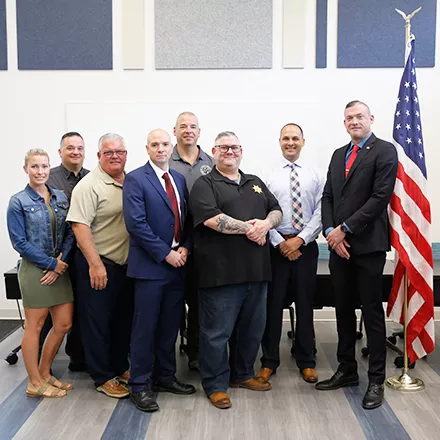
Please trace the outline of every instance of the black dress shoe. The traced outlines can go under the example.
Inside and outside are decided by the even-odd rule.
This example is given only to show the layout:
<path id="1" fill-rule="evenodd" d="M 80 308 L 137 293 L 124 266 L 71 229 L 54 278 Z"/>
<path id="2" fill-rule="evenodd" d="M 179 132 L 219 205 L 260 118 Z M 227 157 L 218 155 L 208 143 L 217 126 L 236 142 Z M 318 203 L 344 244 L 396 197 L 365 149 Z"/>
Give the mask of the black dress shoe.
<path id="1" fill-rule="evenodd" d="M 373 409 L 377 408 L 382 405 L 384 396 L 384 384 L 369 384 L 368 388 L 362 402 L 363 409 Z"/>
<path id="2" fill-rule="evenodd" d="M 71 358 L 70 359 L 70 363 L 69 361 L 68 369 L 73 372 L 86 372 L 88 371 L 87 367 L 87 363 L 83 360 L 75 360 Z"/>
<path id="3" fill-rule="evenodd" d="M 200 370 L 200 365 L 199 360 L 195 359 L 196 360 L 189 360 L 188 362 L 188 366 L 189 370 L 197 372 L 201 371 Z"/>
<path id="4" fill-rule="evenodd" d="M 342 387 L 359 385 L 359 378 L 357 373 L 344 373 L 338 370 L 330 379 L 326 380 L 316 383 L 315 388 L 319 390 L 334 390 L 338 389 Z"/>
<path id="5" fill-rule="evenodd" d="M 189 384 L 185 384 L 176 379 L 172 382 L 167 383 L 159 382 L 155 382 L 152 387 L 153 391 L 158 392 L 169 392 L 174 394 L 187 395 L 192 394 L 196 392 L 195 386 Z"/>
<path id="6" fill-rule="evenodd" d="M 139 392 L 130 392 L 130 398 L 138 409 L 145 412 L 154 412 L 159 410 L 159 406 L 154 399 L 153 392 L 151 391 L 141 391 Z"/>

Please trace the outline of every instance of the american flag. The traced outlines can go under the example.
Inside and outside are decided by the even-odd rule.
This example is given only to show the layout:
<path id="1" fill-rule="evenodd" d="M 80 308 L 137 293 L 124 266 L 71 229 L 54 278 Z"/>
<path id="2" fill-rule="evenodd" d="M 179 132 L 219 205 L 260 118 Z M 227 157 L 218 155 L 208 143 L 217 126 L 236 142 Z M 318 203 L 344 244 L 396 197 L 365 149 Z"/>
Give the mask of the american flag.
<path id="1" fill-rule="evenodd" d="M 431 239 L 431 220 L 430 205 L 427 195 L 427 179 L 419 100 L 418 101 L 414 48 L 414 38 L 412 35 L 407 47 L 406 62 L 400 85 L 394 121 L 393 134 L 394 144 L 398 153 L 398 173 L 393 195 L 390 204 L 391 243 L 396 251 L 393 284 L 388 304 L 387 315 L 403 325 L 404 283 L 404 273 L 406 269 L 408 281 L 407 298 L 408 302 L 407 349 L 411 363 L 434 350 L 434 312 L 433 289 L 433 263 Z"/>

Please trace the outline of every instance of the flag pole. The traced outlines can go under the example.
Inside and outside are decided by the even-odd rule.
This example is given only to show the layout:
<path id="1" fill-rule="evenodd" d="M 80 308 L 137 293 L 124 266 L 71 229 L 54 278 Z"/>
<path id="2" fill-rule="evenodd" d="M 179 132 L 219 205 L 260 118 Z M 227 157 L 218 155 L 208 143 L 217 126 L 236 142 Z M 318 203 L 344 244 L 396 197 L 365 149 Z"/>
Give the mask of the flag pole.
<path id="1" fill-rule="evenodd" d="M 409 368 L 408 365 L 407 340 L 408 312 L 408 278 L 407 271 L 405 268 L 404 275 L 404 302 L 403 306 L 404 322 L 404 343 L 403 368 L 401 376 L 393 376 L 386 379 L 385 384 L 392 389 L 402 391 L 420 391 L 425 389 L 425 383 L 420 379 L 411 377 L 408 373 Z M 397 9 L 395 10 L 405 19 L 405 40 L 406 44 L 405 46 L 407 50 L 412 38 L 411 29 L 411 24 L 410 22 L 413 16 L 420 11 L 421 7 L 417 8 L 419 9 L 414 10 L 411 14 L 407 15 L 403 12 Z"/>

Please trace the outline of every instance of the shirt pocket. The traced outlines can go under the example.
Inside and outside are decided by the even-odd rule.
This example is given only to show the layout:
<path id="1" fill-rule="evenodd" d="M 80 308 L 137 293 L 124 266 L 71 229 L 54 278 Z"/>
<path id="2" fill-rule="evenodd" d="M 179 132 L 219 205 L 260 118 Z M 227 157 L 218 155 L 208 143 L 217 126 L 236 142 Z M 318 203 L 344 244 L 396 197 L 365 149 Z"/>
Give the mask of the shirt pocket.
<path id="1" fill-rule="evenodd" d="M 38 205 L 26 205 L 28 206 L 23 206 L 24 215 L 27 223 L 28 222 L 33 223 L 42 221 L 44 213 L 43 212 L 43 207 Z"/>
<path id="2" fill-rule="evenodd" d="M 43 237 L 44 223 L 44 211 L 42 206 L 36 205 L 28 205 L 23 207 L 25 222 L 26 234 L 27 238 L 31 243 L 40 248 L 44 247 L 45 238 Z"/>

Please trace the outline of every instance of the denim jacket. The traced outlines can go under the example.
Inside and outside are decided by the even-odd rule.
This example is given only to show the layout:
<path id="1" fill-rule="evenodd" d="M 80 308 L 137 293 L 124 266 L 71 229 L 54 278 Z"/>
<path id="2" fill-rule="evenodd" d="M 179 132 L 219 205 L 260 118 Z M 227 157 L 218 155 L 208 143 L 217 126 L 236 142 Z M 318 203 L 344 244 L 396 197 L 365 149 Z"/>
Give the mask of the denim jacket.
<path id="1" fill-rule="evenodd" d="M 62 261 L 67 261 L 74 242 L 74 236 L 71 227 L 66 221 L 69 204 L 67 198 L 63 192 L 47 186 L 50 192 L 50 202 L 56 221 L 55 244 L 53 240 L 52 229 L 49 211 L 43 198 L 28 185 L 25 189 L 11 197 L 7 212 L 7 223 L 10 239 L 14 248 L 21 256 L 34 264 L 41 269 L 55 270 L 57 263 L 57 256 L 62 253 Z"/>

